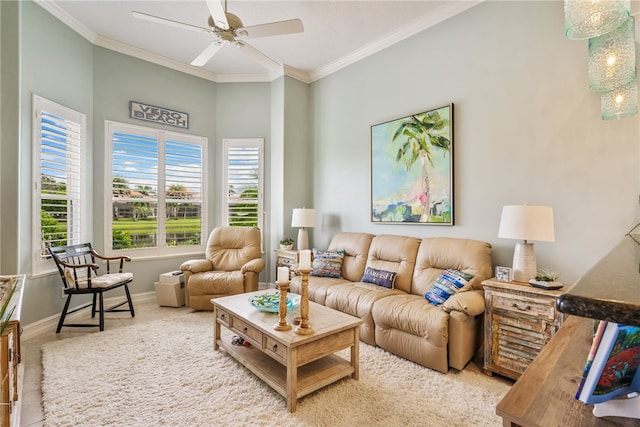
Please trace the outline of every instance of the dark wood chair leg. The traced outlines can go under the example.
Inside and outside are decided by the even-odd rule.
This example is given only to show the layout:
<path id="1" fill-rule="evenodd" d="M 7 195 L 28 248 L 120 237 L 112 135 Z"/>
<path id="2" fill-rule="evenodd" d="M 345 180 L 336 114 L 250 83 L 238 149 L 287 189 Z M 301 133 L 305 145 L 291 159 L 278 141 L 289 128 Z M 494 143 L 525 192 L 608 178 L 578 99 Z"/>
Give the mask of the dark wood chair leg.
<path id="1" fill-rule="evenodd" d="M 124 286 L 126 294 L 129 307 L 129 310 L 131 314 L 131 317 L 135 317 L 134 309 L 131 297 L 130 292 L 128 288 L 128 284 Z"/>
<path id="2" fill-rule="evenodd" d="M 104 331 L 104 309 L 103 292 L 99 292 L 99 325 L 100 331 Z"/>
<path id="3" fill-rule="evenodd" d="M 68 308 L 70 304 L 71 297 L 70 293 L 67 297 L 66 301 L 57 326 L 56 333 L 59 333 L 64 323 L 65 317 L 66 317 Z"/>
<path id="4" fill-rule="evenodd" d="M 94 318 L 96 313 L 96 300 L 97 294 L 95 293 L 93 293 L 92 298 L 92 310 L 91 317 Z"/>

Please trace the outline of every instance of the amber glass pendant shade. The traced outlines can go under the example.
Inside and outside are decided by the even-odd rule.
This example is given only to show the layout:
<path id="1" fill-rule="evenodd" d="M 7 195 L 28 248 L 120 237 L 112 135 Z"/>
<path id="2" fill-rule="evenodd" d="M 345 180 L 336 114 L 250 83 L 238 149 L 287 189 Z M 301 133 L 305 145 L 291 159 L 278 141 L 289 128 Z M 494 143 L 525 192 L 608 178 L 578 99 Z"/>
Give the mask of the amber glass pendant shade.
<path id="1" fill-rule="evenodd" d="M 634 17 L 628 17 L 626 21 L 618 28 L 604 35 L 589 39 L 588 72 L 590 89 L 599 92 L 609 91 L 625 85 L 635 78 L 635 70 L 636 58 L 634 37 L 635 33 Z"/>
<path id="2" fill-rule="evenodd" d="M 638 89 L 637 80 L 635 77 L 631 82 L 626 85 L 608 92 L 603 92 L 601 95 L 601 111 L 603 120 L 612 120 L 619 119 L 631 116 L 638 112 Z"/>
<path id="3" fill-rule="evenodd" d="M 630 14 L 630 0 L 565 0 L 564 4 L 565 20 L 565 34 L 567 38 L 574 40 L 583 40 L 599 36 L 607 33 L 613 30 L 622 24 Z"/>

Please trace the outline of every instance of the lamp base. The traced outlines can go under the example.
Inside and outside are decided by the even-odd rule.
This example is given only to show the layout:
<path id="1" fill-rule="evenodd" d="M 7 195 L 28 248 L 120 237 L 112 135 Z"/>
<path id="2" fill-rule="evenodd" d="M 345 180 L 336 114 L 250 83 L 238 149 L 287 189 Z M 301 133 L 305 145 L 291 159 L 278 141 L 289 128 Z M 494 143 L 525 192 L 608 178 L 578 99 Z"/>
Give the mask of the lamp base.
<path id="1" fill-rule="evenodd" d="M 513 272 L 514 276 L 513 280 L 517 282 L 523 282 L 528 283 L 530 279 L 535 279 L 537 272 L 536 260 L 535 256 L 533 243 L 520 242 L 516 244 L 513 259 Z"/>
<path id="2" fill-rule="evenodd" d="M 297 249 L 300 250 L 304 250 L 309 249 L 308 237 L 308 233 L 306 229 L 303 227 L 301 228 L 300 228 L 298 232 L 297 243 Z"/>

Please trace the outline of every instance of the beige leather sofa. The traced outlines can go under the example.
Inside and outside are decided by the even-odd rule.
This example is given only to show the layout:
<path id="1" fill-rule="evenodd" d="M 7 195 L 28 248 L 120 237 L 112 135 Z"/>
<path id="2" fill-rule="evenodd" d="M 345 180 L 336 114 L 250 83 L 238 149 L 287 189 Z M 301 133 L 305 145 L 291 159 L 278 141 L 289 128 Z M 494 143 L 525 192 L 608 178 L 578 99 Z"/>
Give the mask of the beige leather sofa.
<path id="1" fill-rule="evenodd" d="M 205 252 L 205 259 L 190 260 L 182 263 L 181 268 L 184 274 L 186 291 L 186 304 L 192 308 L 199 310 L 213 310 L 213 306 L 210 301 L 212 298 L 254 291 L 258 290 L 258 278 L 265 265 L 264 261 L 261 257 L 260 238 L 260 229 L 252 227 L 220 226 L 213 229 L 209 236 Z"/>
<path id="2" fill-rule="evenodd" d="M 447 372 L 450 367 L 461 371 L 471 359 L 481 343 L 482 319 L 485 305 L 481 282 L 492 276 L 491 246 L 487 243 L 474 240 L 451 238 L 418 238 L 394 235 L 375 235 L 364 233 L 343 232 L 334 236 L 327 250 L 344 250 L 340 278 L 309 276 L 309 300 L 361 318 L 360 337 L 363 342 L 381 347 L 395 354 L 441 372 Z M 426 300 L 424 296 L 445 269 L 452 269 L 473 275 L 470 290 L 456 293 L 438 307 Z M 360 281 L 367 267 L 397 273 L 393 290 Z M 290 291 L 299 294 L 301 290 L 301 276 L 292 278 Z"/>

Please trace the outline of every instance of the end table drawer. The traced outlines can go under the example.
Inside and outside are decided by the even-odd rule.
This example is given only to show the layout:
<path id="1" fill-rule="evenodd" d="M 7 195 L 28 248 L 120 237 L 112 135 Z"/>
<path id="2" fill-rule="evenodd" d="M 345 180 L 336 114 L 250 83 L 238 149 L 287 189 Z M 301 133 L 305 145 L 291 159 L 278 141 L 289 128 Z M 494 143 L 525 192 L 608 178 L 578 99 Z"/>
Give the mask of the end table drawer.
<path id="1" fill-rule="evenodd" d="M 505 294 L 497 292 L 493 294 L 493 308 L 522 314 L 526 314 L 530 316 L 534 316 L 552 320 L 555 315 L 555 300 L 548 299 L 539 299 L 514 295 L 512 294 Z"/>

